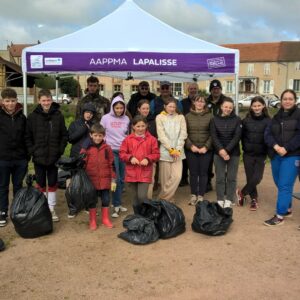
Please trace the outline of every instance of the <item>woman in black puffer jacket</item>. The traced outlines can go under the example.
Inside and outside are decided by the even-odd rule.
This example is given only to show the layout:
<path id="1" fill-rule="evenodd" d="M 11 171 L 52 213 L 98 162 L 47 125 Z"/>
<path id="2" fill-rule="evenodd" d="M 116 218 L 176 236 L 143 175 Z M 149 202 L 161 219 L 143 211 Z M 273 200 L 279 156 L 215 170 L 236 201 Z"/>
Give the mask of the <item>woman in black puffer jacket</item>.
<path id="1" fill-rule="evenodd" d="M 251 101 L 250 110 L 242 122 L 242 140 L 244 169 L 245 169 L 247 183 L 246 184 L 238 194 L 239 205 L 243 205 L 245 201 L 245 196 L 249 195 L 251 197 L 250 210 L 254 211 L 258 208 L 257 201 L 258 195 L 256 186 L 262 181 L 266 158 L 268 152 L 268 148 L 264 141 L 264 132 L 271 120 L 268 113 L 264 99 L 260 96 L 256 96 Z"/>
<path id="2" fill-rule="evenodd" d="M 241 119 L 234 113 L 234 104 L 231 98 L 225 97 L 220 107 L 220 111 L 218 115 L 214 116 L 211 122 L 210 130 L 212 141 L 214 148 L 214 162 L 216 173 L 216 190 L 218 203 L 222 206 L 228 207 L 235 202 L 236 194 L 237 170 L 238 172 L 239 158 L 240 154 L 239 143 L 241 136 Z"/>

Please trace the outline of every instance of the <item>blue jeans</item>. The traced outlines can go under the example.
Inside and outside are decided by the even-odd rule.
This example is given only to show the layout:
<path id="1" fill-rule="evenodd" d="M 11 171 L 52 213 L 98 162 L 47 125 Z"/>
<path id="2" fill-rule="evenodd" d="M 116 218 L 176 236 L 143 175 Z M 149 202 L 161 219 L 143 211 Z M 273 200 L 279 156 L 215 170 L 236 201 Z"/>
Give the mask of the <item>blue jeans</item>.
<path id="1" fill-rule="evenodd" d="M 124 185 L 125 169 L 125 163 L 122 162 L 119 157 L 119 151 L 117 150 L 113 150 L 114 157 L 114 161 L 115 169 L 117 180 L 117 184 L 116 191 L 112 193 L 112 203 L 114 207 L 122 205 L 121 204 L 121 198 Z"/>
<path id="2" fill-rule="evenodd" d="M 5 212 L 7 215 L 8 210 L 9 200 L 8 201 L 9 189 L 10 177 L 12 177 L 13 189 L 13 195 L 15 195 L 22 187 L 23 180 L 26 174 L 28 164 L 27 160 L 16 160 L 8 161 L 0 160 L 0 211 Z"/>
<path id="3" fill-rule="evenodd" d="M 273 178 L 277 188 L 278 189 L 276 213 L 279 215 L 284 215 L 292 205 L 292 196 L 293 188 L 298 172 L 300 156 L 294 156 L 282 157 L 277 155 L 271 160 L 272 172 Z"/>

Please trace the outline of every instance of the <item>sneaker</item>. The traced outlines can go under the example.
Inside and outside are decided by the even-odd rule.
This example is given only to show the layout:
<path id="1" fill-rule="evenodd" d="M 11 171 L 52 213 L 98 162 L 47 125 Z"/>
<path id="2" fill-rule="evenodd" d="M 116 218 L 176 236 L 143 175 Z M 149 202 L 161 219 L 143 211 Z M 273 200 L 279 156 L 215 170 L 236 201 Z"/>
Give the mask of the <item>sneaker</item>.
<path id="1" fill-rule="evenodd" d="M 58 222 L 59 220 L 59 218 L 56 213 L 54 209 L 52 209 L 51 211 L 50 209 L 52 216 L 52 221 L 54 222 Z"/>
<path id="2" fill-rule="evenodd" d="M 236 193 L 238 206 L 243 206 L 245 203 L 245 198 L 241 191 L 238 189 L 236 189 Z"/>
<path id="3" fill-rule="evenodd" d="M 190 205 L 196 205 L 197 201 L 197 196 L 193 194 L 192 194 L 190 199 L 188 203 Z"/>
<path id="4" fill-rule="evenodd" d="M 284 215 L 283 213 L 283 217 L 289 217 L 287 218 L 292 217 L 292 211 L 287 211 Z"/>
<path id="5" fill-rule="evenodd" d="M 119 207 L 118 207 L 121 212 L 127 212 L 128 209 L 127 208 L 120 205 Z"/>
<path id="6" fill-rule="evenodd" d="M 232 201 L 228 200 L 225 200 L 224 202 L 224 206 L 222 207 L 226 208 L 230 208 L 231 206 L 235 205 Z"/>
<path id="7" fill-rule="evenodd" d="M 3 227 L 7 225 L 7 216 L 6 212 L 0 212 L 0 227 Z"/>
<path id="8" fill-rule="evenodd" d="M 252 199 L 251 203 L 250 204 L 250 210 L 252 211 L 256 211 L 258 207 L 258 204 L 256 199 Z"/>
<path id="9" fill-rule="evenodd" d="M 75 218 L 77 214 L 74 212 L 69 212 L 68 214 L 68 218 L 71 219 Z"/>
<path id="10" fill-rule="evenodd" d="M 264 220 L 264 225 L 268 226 L 272 226 L 281 225 L 284 223 L 284 219 L 282 218 L 278 218 L 277 215 L 273 215 L 275 216 L 270 219 L 265 221 Z"/>
<path id="11" fill-rule="evenodd" d="M 217 203 L 218 203 L 220 207 L 224 208 L 224 200 L 218 200 Z"/>
<path id="12" fill-rule="evenodd" d="M 114 207 L 114 211 L 111 216 L 114 218 L 118 218 L 119 216 L 120 208 L 118 207 Z"/>

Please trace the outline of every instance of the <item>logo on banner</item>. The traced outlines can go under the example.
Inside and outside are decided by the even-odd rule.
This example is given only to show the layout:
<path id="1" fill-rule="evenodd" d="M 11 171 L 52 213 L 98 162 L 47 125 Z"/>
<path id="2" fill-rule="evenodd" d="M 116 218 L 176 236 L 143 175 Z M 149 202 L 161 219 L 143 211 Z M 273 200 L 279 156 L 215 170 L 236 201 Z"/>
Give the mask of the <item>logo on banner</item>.
<path id="1" fill-rule="evenodd" d="M 30 55 L 30 65 L 31 69 L 39 69 L 43 68 L 43 55 Z"/>
<path id="2" fill-rule="evenodd" d="M 58 57 L 58 58 L 51 57 L 53 58 L 45 58 L 45 65 L 50 66 L 60 66 L 64 63 L 63 62 L 62 58 Z"/>
<path id="3" fill-rule="evenodd" d="M 215 58 L 207 59 L 207 64 L 209 69 L 213 69 L 226 67 L 225 58 L 223 57 L 217 57 L 219 58 Z"/>

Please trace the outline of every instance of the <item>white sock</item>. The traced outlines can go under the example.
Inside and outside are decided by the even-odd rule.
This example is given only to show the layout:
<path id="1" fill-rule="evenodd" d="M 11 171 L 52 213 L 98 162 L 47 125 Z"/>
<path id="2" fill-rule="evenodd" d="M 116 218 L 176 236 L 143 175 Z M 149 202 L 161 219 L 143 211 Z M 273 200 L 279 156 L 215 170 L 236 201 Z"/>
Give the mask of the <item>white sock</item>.
<path id="1" fill-rule="evenodd" d="M 48 202 L 49 208 L 53 210 L 56 204 L 56 192 L 48 192 Z"/>

